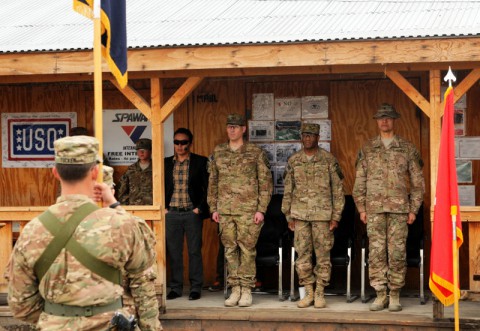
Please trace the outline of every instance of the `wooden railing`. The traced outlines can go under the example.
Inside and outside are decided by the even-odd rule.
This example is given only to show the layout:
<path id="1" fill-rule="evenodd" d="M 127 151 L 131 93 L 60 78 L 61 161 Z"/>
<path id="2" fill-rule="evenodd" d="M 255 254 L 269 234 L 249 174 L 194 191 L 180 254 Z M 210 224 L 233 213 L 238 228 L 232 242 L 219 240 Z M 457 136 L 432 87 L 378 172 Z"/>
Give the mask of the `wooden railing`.
<path id="1" fill-rule="evenodd" d="M 24 226 L 32 219 L 37 216 L 48 208 L 47 206 L 37 206 L 33 207 L 0 207 L 0 302 L 5 300 L 8 285 L 6 279 L 3 277 L 5 269 L 12 251 L 14 241 L 19 235 Z M 157 206 L 126 206 L 125 209 L 132 214 L 148 221 L 147 222 L 154 231 L 157 242 L 157 275 L 156 290 L 157 294 L 160 298 L 160 302 L 164 305 L 164 299 L 163 295 L 164 291 L 165 267 L 165 249 L 164 226 L 161 208 Z"/>

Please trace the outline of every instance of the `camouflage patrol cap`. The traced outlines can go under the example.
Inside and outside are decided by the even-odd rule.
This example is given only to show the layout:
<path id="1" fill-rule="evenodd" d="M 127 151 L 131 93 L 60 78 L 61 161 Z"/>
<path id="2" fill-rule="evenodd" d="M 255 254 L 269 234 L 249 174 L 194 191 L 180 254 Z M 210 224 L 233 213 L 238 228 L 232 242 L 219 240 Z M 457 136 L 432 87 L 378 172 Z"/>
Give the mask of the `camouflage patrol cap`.
<path id="1" fill-rule="evenodd" d="M 151 139 L 145 138 L 140 138 L 136 143 L 136 150 L 143 149 L 152 151 L 152 143 Z"/>
<path id="2" fill-rule="evenodd" d="M 243 115 L 234 113 L 233 114 L 229 114 L 227 117 L 227 125 L 234 125 L 245 126 L 246 124 L 245 118 Z"/>
<path id="3" fill-rule="evenodd" d="M 374 119 L 378 119 L 387 117 L 389 118 L 396 119 L 400 117 L 400 115 L 391 104 L 383 103 L 379 108 L 376 113 L 373 117 Z"/>
<path id="4" fill-rule="evenodd" d="M 301 129 L 301 133 L 309 133 L 318 135 L 319 134 L 320 128 L 319 124 L 313 123 L 302 123 Z"/>
<path id="5" fill-rule="evenodd" d="M 71 137 L 66 137 L 59 139 L 54 142 L 55 158 L 55 163 L 60 164 L 82 164 L 99 163 L 101 162 L 98 156 L 99 143 L 96 138 L 88 136 L 75 136 Z"/>
<path id="6" fill-rule="evenodd" d="M 103 165 L 102 167 L 103 173 L 103 182 L 113 188 L 115 185 L 113 181 L 113 177 L 114 169 L 111 167 Z"/>

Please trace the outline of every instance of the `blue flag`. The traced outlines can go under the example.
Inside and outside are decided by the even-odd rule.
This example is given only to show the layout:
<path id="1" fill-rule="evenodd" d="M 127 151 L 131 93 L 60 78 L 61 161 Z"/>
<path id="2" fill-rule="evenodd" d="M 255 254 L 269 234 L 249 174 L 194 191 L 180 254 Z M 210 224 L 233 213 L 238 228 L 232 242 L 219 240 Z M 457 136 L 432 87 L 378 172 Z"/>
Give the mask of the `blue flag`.
<path id="1" fill-rule="evenodd" d="M 127 49 L 126 26 L 126 0 L 101 0 L 101 17 L 102 33 L 101 38 L 102 46 L 102 55 L 106 60 L 112 73 L 116 79 L 118 83 L 122 88 L 126 86 L 128 80 L 127 71 Z M 73 0 L 73 4 L 74 10 L 89 18 L 93 19 L 93 0 Z"/>

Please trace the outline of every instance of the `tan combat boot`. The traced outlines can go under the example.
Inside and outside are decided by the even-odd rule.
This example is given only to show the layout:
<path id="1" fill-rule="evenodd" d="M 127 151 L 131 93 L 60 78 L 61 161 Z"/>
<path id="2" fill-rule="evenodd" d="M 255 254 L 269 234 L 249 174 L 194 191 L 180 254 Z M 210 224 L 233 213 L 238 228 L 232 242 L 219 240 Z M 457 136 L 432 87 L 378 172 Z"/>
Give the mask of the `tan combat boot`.
<path id="1" fill-rule="evenodd" d="M 232 291 L 230 296 L 226 301 L 225 299 L 224 305 L 227 307 L 233 307 L 237 305 L 241 295 L 241 287 L 239 286 L 234 286 L 232 289 Z"/>
<path id="2" fill-rule="evenodd" d="M 370 311 L 378 311 L 382 310 L 387 307 L 388 303 L 388 300 L 386 290 L 381 290 L 383 291 L 377 291 L 377 296 L 374 302 L 369 306 Z"/>
<path id="3" fill-rule="evenodd" d="M 241 297 L 238 303 L 239 306 L 242 307 L 248 307 L 252 305 L 252 301 L 251 288 L 249 287 L 242 287 L 241 290 Z"/>
<path id="4" fill-rule="evenodd" d="M 400 303 L 400 291 L 398 290 L 392 290 L 391 289 L 390 294 L 388 309 L 389 311 L 394 312 L 401 311 L 402 309 L 402 307 Z"/>
<path id="5" fill-rule="evenodd" d="M 311 306 L 314 301 L 314 297 L 313 284 L 309 284 L 304 286 L 305 290 L 305 297 L 302 299 L 297 303 L 297 307 L 301 308 L 305 308 Z"/>
<path id="6" fill-rule="evenodd" d="M 316 291 L 315 289 L 314 307 L 317 308 L 325 308 L 326 306 L 326 302 L 324 296 L 324 287 L 320 285 L 317 284 Z"/>

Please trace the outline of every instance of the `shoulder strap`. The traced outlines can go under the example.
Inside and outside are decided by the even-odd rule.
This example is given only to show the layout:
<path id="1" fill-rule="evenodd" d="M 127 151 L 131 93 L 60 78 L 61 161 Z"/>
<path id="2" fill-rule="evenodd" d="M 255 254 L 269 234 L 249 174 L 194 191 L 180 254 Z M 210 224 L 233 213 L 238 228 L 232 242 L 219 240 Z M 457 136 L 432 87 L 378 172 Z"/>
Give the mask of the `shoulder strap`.
<path id="1" fill-rule="evenodd" d="M 41 280 L 63 248 L 65 248 L 83 265 L 93 272 L 110 281 L 116 284 L 121 284 L 121 276 L 119 270 L 107 264 L 93 256 L 79 244 L 75 240 L 71 238 L 77 227 L 84 218 L 100 207 L 90 203 L 86 203 L 78 208 L 76 212 L 70 217 L 66 223 L 61 224 L 57 218 L 48 210 L 41 214 L 38 218 L 54 237 L 54 238 L 47 247 L 35 264 L 34 269 L 39 280 Z"/>

